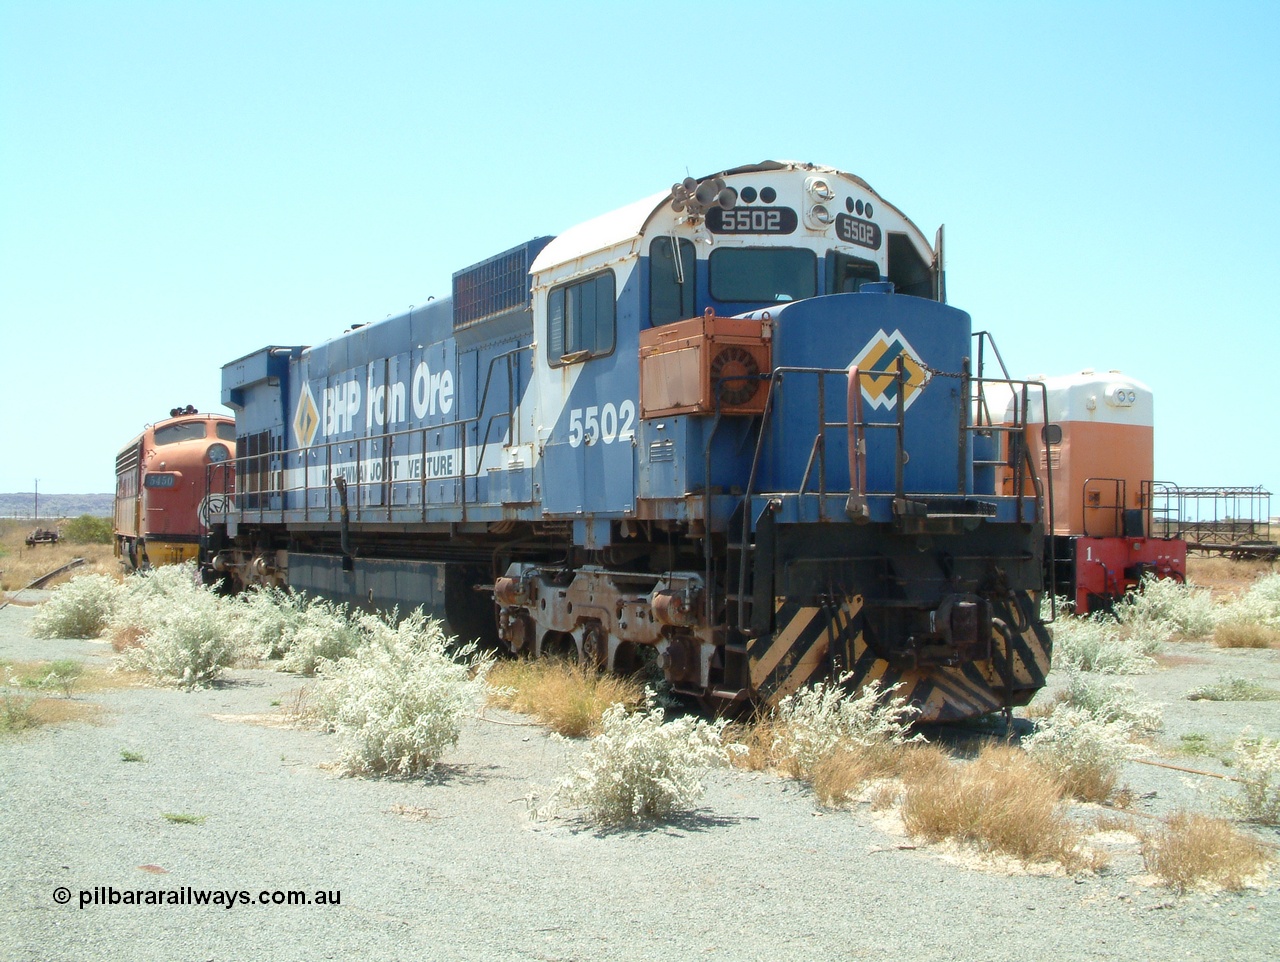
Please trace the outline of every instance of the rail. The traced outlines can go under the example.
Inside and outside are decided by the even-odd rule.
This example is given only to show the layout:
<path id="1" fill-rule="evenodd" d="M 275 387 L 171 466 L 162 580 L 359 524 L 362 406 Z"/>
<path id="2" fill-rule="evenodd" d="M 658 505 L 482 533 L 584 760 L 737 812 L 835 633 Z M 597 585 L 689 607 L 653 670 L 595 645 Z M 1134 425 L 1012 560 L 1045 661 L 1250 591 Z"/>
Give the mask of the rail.
<path id="1" fill-rule="evenodd" d="M 80 556 L 79 558 L 75 558 L 63 565 L 38 577 L 16 591 L 11 592 L 9 598 L 0 601 L 0 609 L 4 608 L 16 600 L 18 595 L 27 590 L 37 590 L 49 581 L 66 572 L 84 564 L 86 559 Z"/>

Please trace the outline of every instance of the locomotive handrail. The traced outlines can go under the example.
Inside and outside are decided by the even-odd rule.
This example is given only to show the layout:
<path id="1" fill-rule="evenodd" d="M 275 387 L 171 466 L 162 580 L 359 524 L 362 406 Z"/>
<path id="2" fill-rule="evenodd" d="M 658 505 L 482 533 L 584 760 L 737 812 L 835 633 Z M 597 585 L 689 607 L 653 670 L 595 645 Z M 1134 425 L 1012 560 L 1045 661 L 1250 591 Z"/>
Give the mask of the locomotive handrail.
<path id="1" fill-rule="evenodd" d="M 787 375 L 816 375 L 818 382 L 817 429 L 801 484 L 795 494 L 804 494 L 815 462 L 819 465 L 819 514 L 825 520 L 826 473 L 825 452 L 825 431 L 831 428 L 851 429 L 849 420 L 827 422 L 825 411 L 825 380 L 827 376 L 884 377 L 887 372 L 861 372 L 854 368 L 823 368 L 792 366 L 780 366 L 772 369 L 768 379 L 769 384 L 747 483 L 742 496 L 743 514 L 740 542 L 738 582 L 738 622 L 740 631 L 745 623 L 746 596 L 747 549 L 753 530 L 750 506 L 765 442 L 774 407 L 776 392 Z M 898 444 L 896 454 L 900 472 L 894 487 L 901 489 L 902 442 L 904 437 L 904 424 L 900 410 L 898 419 L 894 423 L 866 422 L 860 415 L 857 420 L 859 431 L 871 428 L 892 428 L 897 432 Z M 891 376 L 898 382 L 900 396 L 905 374 L 900 358 L 898 368 Z"/>
<path id="2" fill-rule="evenodd" d="M 1176 507 L 1171 507 L 1171 499 L 1175 505 L 1181 500 L 1181 490 L 1175 483 L 1152 480 L 1141 480 L 1140 485 L 1140 500 L 1144 508 L 1146 519 L 1146 531 L 1149 536 L 1155 537 L 1157 518 L 1161 527 L 1160 537 L 1165 539 L 1181 537 L 1181 520 Z M 1162 505 L 1157 508 L 1157 500 Z"/>
<path id="3" fill-rule="evenodd" d="M 979 379 L 984 376 L 985 366 L 985 346 L 989 344 L 1003 375 L 1003 381 L 1012 384 L 1013 380 L 1010 375 L 996 344 L 994 338 L 989 331 L 972 332 L 972 338 L 977 341 L 977 367 Z M 985 393 L 980 388 L 977 397 L 978 410 L 987 417 L 987 425 L 991 425 L 993 421 L 987 405 Z"/>
<path id="4" fill-rule="evenodd" d="M 896 404 L 896 417 L 890 422 L 867 422 L 861 409 L 861 390 L 851 387 L 865 378 L 893 377 L 901 399 L 907 379 L 904 359 L 900 356 L 891 372 L 862 371 L 857 368 L 824 368 L 780 366 L 772 370 L 747 484 L 743 494 L 738 577 L 738 622 L 741 631 L 746 619 L 747 547 L 752 538 L 754 523 L 750 509 L 777 394 L 788 375 L 810 375 L 818 377 L 817 429 L 797 494 L 805 494 L 816 465 L 819 491 L 819 517 L 825 519 L 826 482 L 825 431 L 843 427 L 850 435 L 850 491 L 859 491 L 865 501 L 866 489 L 864 434 L 868 429 L 892 429 L 895 433 L 894 470 L 894 499 L 905 500 L 905 403 Z M 1031 386 L 1040 391 L 1042 410 L 1047 410 L 1047 391 L 1043 382 L 971 375 L 968 358 L 964 360 L 961 373 L 945 375 L 962 379 L 960 425 L 961 451 L 958 457 L 958 493 L 968 493 L 968 436 L 976 431 L 992 432 L 1025 438 Z M 1046 458 L 1046 479 L 1042 481 L 1027 444 L 1020 443 L 1014 463 L 1015 480 L 1013 492 L 1017 521 L 1026 521 L 1025 501 L 1030 496 L 1047 531 L 1052 531 L 1054 513 L 1051 460 Z M 986 385 L 1001 383 L 1015 391 L 1014 417 L 1011 424 L 969 424 L 967 413 L 971 404 L 984 395 Z M 826 376 L 841 376 L 849 378 L 848 396 L 854 398 L 844 421 L 826 421 Z M 1056 617 L 1056 600 L 1051 600 L 1050 621 Z"/>
<path id="5" fill-rule="evenodd" d="M 300 490 L 304 495 L 303 520 L 311 520 L 312 467 L 308 456 L 323 448 L 325 453 L 324 474 L 326 479 L 324 508 L 327 516 L 333 516 L 334 448 L 348 445 L 355 449 L 356 477 L 348 483 L 354 488 L 354 515 L 357 522 L 367 514 L 366 494 L 374 484 L 383 485 L 393 482 L 384 466 L 390 464 L 398 444 L 410 438 L 419 438 L 423 456 L 428 452 L 428 432 L 455 431 L 463 457 L 456 472 L 429 479 L 424 468 L 420 476 L 421 494 L 419 500 L 424 521 L 427 503 L 425 486 L 428 480 L 454 480 L 462 483 L 452 502 L 465 510 L 467 502 L 466 480 L 479 477 L 495 423 L 504 418 L 514 427 L 515 388 L 513 359 L 520 353 L 533 350 L 533 345 L 523 345 L 490 358 L 479 404 L 474 415 L 375 435 L 324 441 L 320 444 L 290 448 L 250 455 L 242 455 L 213 467 L 250 476 L 249 465 L 266 458 L 268 485 L 253 491 L 236 490 L 223 516 L 257 509 L 259 524 L 264 520 L 272 493 L 283 496 L 279 510 L 285 510 L 283 495 Z M 506 410 L 489 415 L 483 437 L 477 446 L 473 471 L 467 465 L 468 430 L 483 419 L 494 377 L 494 369 L 499 362 L 505 363 L 508 386 Z M 380 480 L 362 476 L 366 450 L 375 442 L 383 444 L 380 454 L 384 467 Z M 288 483 L 286 473 L 291 460 L 297 460 L 302 474 L 301 483 Z M 388 488 L 385 507 L 389 517 L 394 505 Z"/>
<path id="6" fill-rule="evenodd" d="M 1123 514 L 1127 501 L 1127 484 L 1125 479 L 1114 477 L 1086 477 L 1081 486 L 1082 497 L 1081 501 L 1082 509 L 1083 536 L 1090 537 L 1124 536 Z M 1089 511 L 1100 512 L 1114 511 L 1114 529 L 1110 535 L 1105 534 L 1091 533 L 1089 529 Z M 1101 504 L 1103 491 L 1100 486 L 1097 492 L 1099 504 L 1089 505 L 1088 500 L 1090 484 L 1101 484 L 1111 482 L 1114 504 Z"/>

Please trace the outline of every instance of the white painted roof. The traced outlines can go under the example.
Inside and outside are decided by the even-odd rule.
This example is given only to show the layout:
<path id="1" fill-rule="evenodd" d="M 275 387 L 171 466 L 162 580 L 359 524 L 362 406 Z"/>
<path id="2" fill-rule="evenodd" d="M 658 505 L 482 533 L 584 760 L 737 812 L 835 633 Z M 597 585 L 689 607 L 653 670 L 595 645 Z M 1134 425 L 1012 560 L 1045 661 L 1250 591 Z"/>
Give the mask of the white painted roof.
<path id="1" fill-rule="evenodd" d="M 1044 383 L 1047 396 L 1050 423 L 1074 422 L 1078 421 L 1153 426 L 1153 393 L 1147 385 L 1118 371 L 1101 372 L 1087 370 L 1075 374 L 1049 377 L 1040 376 L 1032 380 Z M 1029 423 L 1044 423 L 1040 392 L 1033 382 L 1028 393 Z M 1006 404 L 1006 420 L 1012 420 L 1014 401 L 1011 397 Z M 988 390 L 988 402 L 995 413 L 997 392 Z"/>
<path id="2" fill-rule="evenodd" d="M 596 252 L 608 249 L 639 236 L 647 220 L 662 203 L 670 198 L 672 192 L 668 190 L 650 196 L 572 227 L 556 237 L 539 253 L 530 269 L 530 273 L 534 274 Z"/>

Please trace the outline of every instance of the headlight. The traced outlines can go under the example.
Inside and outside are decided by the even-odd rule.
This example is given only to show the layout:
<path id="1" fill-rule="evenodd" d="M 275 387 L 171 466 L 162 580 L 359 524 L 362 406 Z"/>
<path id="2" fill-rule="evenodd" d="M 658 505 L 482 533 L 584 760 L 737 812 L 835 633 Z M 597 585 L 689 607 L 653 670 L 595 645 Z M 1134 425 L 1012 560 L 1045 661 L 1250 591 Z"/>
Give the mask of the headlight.
<path id="1" fill-rule="evenodd" d="M 210 463 L 219 463 L 228 460 L 230 456 L 229 449 L 224 445 L 220 443 L 215 443 L 208 448 L 207 453 L 207 458 Z"/>

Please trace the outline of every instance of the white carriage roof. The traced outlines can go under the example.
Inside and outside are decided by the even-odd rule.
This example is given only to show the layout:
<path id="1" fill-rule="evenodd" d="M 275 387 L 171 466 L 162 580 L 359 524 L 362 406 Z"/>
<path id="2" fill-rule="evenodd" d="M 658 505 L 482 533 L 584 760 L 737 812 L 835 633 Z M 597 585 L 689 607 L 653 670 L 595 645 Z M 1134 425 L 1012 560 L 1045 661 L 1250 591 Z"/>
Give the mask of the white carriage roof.
<path id="1" fill-rule="evenodd" d="M 671 196 L 671 190 L 666 190 L 574 226 L 558 236 L 541 251 L 530 268 L 530 274 L 536 274 L 547 269 L 615 246 L 640 236 L 647 221 Z M 875 193 L 861 178 L 829 167 L 792 161 L 766 161 L 756 164 L 746 165 L 708 175 L 708 177 L 799 168 L 826 174 L 841 174 Z"/>

